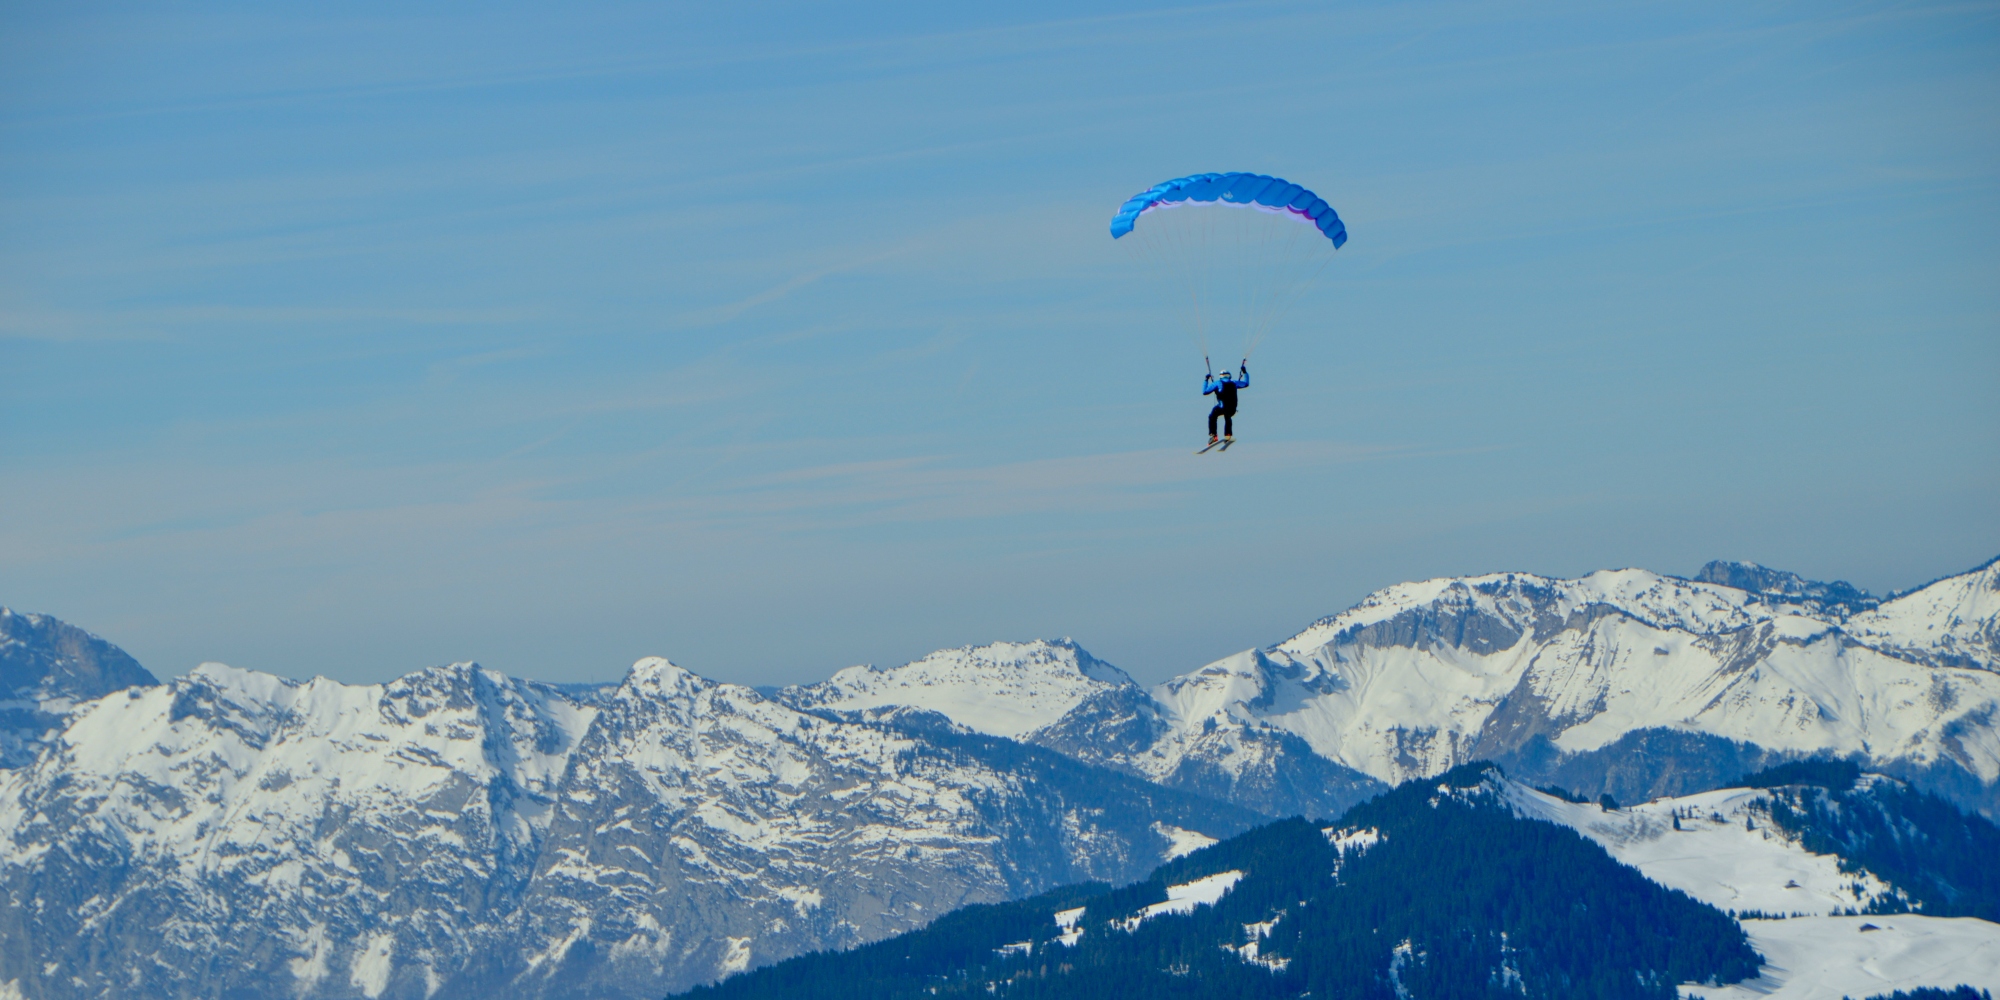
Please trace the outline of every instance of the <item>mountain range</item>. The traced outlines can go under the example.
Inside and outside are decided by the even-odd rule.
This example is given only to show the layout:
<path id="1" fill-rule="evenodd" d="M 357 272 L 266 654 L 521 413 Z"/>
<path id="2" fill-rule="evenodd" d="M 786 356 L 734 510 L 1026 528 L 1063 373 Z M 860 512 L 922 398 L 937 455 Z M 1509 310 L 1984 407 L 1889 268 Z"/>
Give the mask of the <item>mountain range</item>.
<path id="1" fill-rule="evenodd" d="M 963 905 L 1018 899 L 1077 882 L 1129 883 L 1174 857 L 1280 816 L 1333 817 L 1397 783 L 1492 759 L 1522 782 L 1631 801 L 1703 790 L 1786 759 L 1838 756 L 1992 816 L 2000 806 L 2000 569 L 1992 563 L 1888 599 L 1744 563 L 1712 563 L 1690 580 L 1623 569 L 1568 580 L 1513 573 L 1399 584 L 1269 647 L 1247 651 L 1148 688 L 1065 639 L 945 650 L 901 667 L 844 669 L 821 683 L 766 690 L 706 680 L 656 657 L 639 661 L 618 685 L 548 685 L 457 663 L 376 686 L 293 680 L 211 664 L 163 684 L 109 643 L 43 615 L 0 613 L 0 996 L 260 996 L 338 997 L 652 997 L 796 955 L 886 939 Z"/>

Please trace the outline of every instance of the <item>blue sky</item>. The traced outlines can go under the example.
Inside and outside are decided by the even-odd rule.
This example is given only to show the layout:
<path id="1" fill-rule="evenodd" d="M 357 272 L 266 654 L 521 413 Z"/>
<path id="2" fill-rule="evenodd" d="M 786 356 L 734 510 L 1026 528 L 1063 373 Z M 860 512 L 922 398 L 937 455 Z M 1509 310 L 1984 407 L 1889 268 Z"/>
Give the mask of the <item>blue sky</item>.
<path id="1" fill-rule="evenodd" d="M 1686 575 L 1710 558 L 1745 558 L 1888 591 L 1972 566 L 2000 548 L 2000 6 L 1993 3 L 1036 5 L 9 5 L 0 16 L 0 603 L 84 624 L 170 675 L 208 658 L 289 675 L 376 681 L 453 659 L 554 680 L 616 678 L 636 656 L 660 653 L 713 678 L 775 684 L 968 643 L 1064 634 L 1149 681 L 1264 643 L 1402 579 L 1512 569 L 1567 575 L 1629 564 Z M 1234 451 L 1201 458 L 1200 361 L 1144 266 L 1104 229 L 1121 200 L 1158 180 L 1207 169 L 1265 171 L 1308 184 L 1340 209 L 1353 241 L 1257 357 Z"/>

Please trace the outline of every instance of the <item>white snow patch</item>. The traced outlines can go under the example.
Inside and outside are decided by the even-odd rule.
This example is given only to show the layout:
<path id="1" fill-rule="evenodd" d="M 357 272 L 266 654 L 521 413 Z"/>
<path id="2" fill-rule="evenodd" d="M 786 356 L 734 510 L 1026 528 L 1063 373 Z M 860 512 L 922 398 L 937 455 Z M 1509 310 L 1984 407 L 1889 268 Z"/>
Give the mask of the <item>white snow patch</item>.
<path id="1" fill-rule="evenodd" d="M 1212 875 L 1187 883 L 1167 887 L 1168 901 L 1148 907 L 1148 916 L 1163 913 L 1190 913 L 1198 905 L 1211 905 L 1220 900 L 1246 873 L 1240 870 L 1233 870 Z"/>
<path id="2" fill-rule="evenodd" d="M 648 960 L 657 966 L 664 961 L 671 948 L 673 936 L 671 931 L 663 927 L 651 913 L 642 912 L 636 920 L 638 929 L 624 940 L 613 945 L 610 954 L 614 962 L 636 958 Z"/>
<path id="3" fill-rule="evenodd" d="M 1146 920 L 1160 915 L 1192 913 L 1197 906 L 1215 904 L 1246 874 L 1239 869 L 1212 875 L 1186 883 L 1167 887 L 1168 901 L 1149 905 L 1134 916 L 1113 922 L 1114 926 L 1127 931 L 1133 930 Z"/>
<path id="4" fill-rule="evenodd" d="M 751 958 L 750 937 L 732 937 L 726 937 L 727 950 L 719 965 L 719 971 L 726 975 L 744 971 L 748 966 Z"/>
<path id="5" fill-rule="evenodd" d="M 1932 660 L 1970 659 L 1991 664 L 2000 652 L 2000 559 L 1976 570 L 1941 580 L 1926 587 L 1851 618 L 1843 630 L 1865 644 L 1899 654 Z"/>
<path id="6" fill-rule="evenodd" d="M 797 916 L 803 917 L 811 910 L 817 909 L 823 905 L 823 896 L 817 889 L 794 887 L 778 887 L 775 894 L 791 903 Z"/>
<path id="7" fill-rule="evenodd" d="M 580 940 L 588 936 L 594 921 L 586 917 L 574 922 L 567 934 L 560 938 L 548 939 L 544 949 L 527 957 L 526 962 L 528 969 L 522 974 L 532 973 L 547 964 L 546 976 L 552 976 L 561 965 L 569 950 Z"/>
<path id="8" fill-rule="evenodd" d="M 1217 839 L 1196 831 L 1181 828 L 1156 821 L 1150 828 L 1168 841 L 1168 846 L 1165 856 L 1165 860 L 1171 861 L 1216 843 Z"/>
<path id="9" fill-rule="evenodd" d="M 1760 978 L 1725 987 L 1681 986 L 1683 997 L 1719 1000 L 1840 1000 L 1924 987 L 1947 988 L 1962 984 L 1984 989 L 2000 989 L 2000 925 L 1973 918 L 1938 918 L 1903 914 L 1866 917 L 1821 917 L 1741 921 L 1753 947 L 1768 960 Z M 1879 929 L 1862 932 L 1868 924 Z"/>
<path id="10" fill-rule="evenodd" d="M 351 965 L 350 984 L 359 988 L 369 1000 L 379 997 L 386 988 L 393 969 L 392 959 L 394 942 L 393 934 L 380 933 L 370 937 L 362 948 L 357 950 Z"/>
<path id="11" fill-rule="evenodd" d="M 1382 837 L 1378 829 L 1371 827 L 1359 829 L 1337 829 L 1329 828 L 1322 831 L 1338 853 L 1345 855 L 1351 852 L 1364 852 L 1381 841 Z"/>
<path id="12" fill-rule="evenodd" d="M 1281 972 L 1289 965 L 1289 958 L 1265 955 L 1261 951 L 1261 941 L 1270 935 L 1281 918 L 1282 914 L 1265 921 L 1242 925 L 1248 942 L 1240 946 L 1223 946 L 1225 950 L 1234 951 L 1243 962 L 1262 966 L 1274 972 Z"/>
<path id="13" fill-rule="evenodd" d="M 310 993 L 329 972 L 328 964 L 331 950 L 323 925 L 315 923 L 309 926 L 303 944 L 306 955 L 290 959 L 287 966 L 295 979 L 297 992 L 302 995 Z"/>
<path id="14" fill-rule="evenodd" d="M 1267 956 L 1260 953 L 1261 945 L 1259 941 L 1252 941 L 1237 947 L 1223 946 L 1225 950 L 1234 951 L 1244 963 L 1260 965 L 1275 973 L 1283 971 L 1289 964 L 1289 958 L 1277 956 Z"/>
<path id="15" fill-rule="evenodd" d="M 1006 957 L 1017 954 L 1024 955 L 1032 955 L 1033 941 L 1022 941 L 1003 945 L 995 949 L 995 953 L 1002 957 Z"/>
<path id="16" fill-rule="evenodd" d="M 1055 923 L 1062 932 L 1057 939 L 1064 947 L 1074 947 L 1084 933 L 1083 928 L 1078 924 L 1085 911 L 1086 907 L 1077 907 L 1053 913 Z"/>

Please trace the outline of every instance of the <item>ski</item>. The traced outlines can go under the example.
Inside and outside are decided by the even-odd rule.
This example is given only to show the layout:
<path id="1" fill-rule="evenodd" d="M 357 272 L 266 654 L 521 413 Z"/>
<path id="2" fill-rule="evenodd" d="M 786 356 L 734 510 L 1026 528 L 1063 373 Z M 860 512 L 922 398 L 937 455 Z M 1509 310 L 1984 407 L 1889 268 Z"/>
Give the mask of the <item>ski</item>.
<path id="1" fill-rule="evenodd" d="M 1218 447 L 1222 442 L 1218 441 L 1209 443 L 1206 447 L 1198 450 L 1195 454 L 1202 454 Z"/>
<path id="2" fill-rule="evenodd" d="M 1220 451 L 1227 451 L 1234 443 L 1234 438 L 1225 438 L 1220 443 Z"/>

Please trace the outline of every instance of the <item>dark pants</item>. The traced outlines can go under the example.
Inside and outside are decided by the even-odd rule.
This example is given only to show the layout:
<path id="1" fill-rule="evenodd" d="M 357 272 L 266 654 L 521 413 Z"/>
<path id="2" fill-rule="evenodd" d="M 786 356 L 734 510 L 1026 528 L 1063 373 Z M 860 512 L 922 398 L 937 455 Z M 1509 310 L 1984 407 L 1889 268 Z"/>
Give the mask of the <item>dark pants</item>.
<path id="1" fill-rule="evenodd" d="M 1233 437 L 1233 417 L 1236 411 L 1234 407 L 1225 408 L 1222 404 L 1218 404 L 1212 408 L 1208 418 L 1208 429 L 1211 437 L 1216 436 L 1216 423 L 1218 417 L 1222 418 L 1225 435 Z"/>

